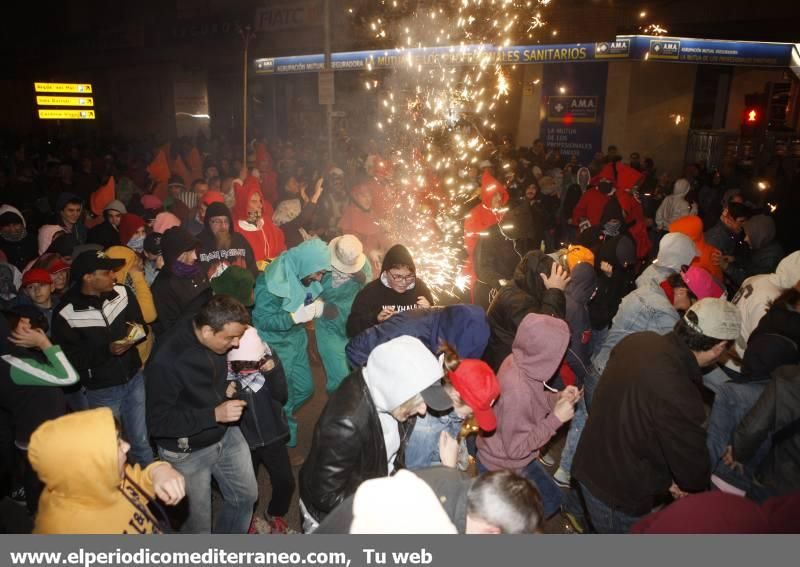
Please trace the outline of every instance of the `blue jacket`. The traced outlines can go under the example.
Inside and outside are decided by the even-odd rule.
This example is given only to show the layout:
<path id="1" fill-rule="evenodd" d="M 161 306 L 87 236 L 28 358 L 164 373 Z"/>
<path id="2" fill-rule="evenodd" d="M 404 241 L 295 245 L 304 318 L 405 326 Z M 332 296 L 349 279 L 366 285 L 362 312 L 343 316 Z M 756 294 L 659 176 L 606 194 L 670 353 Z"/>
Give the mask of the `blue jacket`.
<path id="1" fill-rule="evenodd" d="M 487 345 L 490 331 L 485 312 L 480 306 L 460 304 L 437 308 L 409 310 L 392 316 L 387 321 L 369 328 L 354 337 L 346 347 L 348 362 L 354 368 L 363 368 L 369 355 L 375 347 L 399 336 L 407 335 L 420 339 L 431 352 L 437 353 L 442 341 L 450 342 L 461 358 L 480 358 Z"/>

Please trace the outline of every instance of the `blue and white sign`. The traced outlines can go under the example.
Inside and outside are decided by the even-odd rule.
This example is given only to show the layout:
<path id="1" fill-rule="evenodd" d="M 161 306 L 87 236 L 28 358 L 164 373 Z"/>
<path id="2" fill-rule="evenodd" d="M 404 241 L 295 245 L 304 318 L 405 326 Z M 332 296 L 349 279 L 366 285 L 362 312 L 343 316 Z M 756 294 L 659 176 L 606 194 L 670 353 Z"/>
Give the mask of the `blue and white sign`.
<path id="1" fill-rule="evenodd" d="M 500 47 L 489 45 L 450 46 L 332 53 L 332 68 L 338 71 L 400 68 L 404 66 L 449 66 L 470 65 L 489 57 L 491 63 L 509 65 L 541 63 L 590 62 L 610 60 L 649 60 L 762 67 L 790 67 L 794 44 L 789 44 L 643 36 L 620 36 L 609 42 Z M 283 74 L 321 71 L 324 67 L 324 54 L 256 59 L 254 65 L 256 74 Z"/>
<path id="2" fill-rule="evenodd" d="M 617 40 L 628 39 L 631 43 L 631 59 L 656 60 L 692 63 L 762 67 L 790 67 L 793 44 L 757 42 L 714 40 L 682 38 L 642 36 L 619 36 Z"/>
<path id="3" fill-rule="evenodd" d="M 594 153 L 601 150 L 603 123 L 603 114 L 608 68 L 608 64 L 599 62 L 589 65 L 550 65 L 545 67 L 542 79 L 542 104 L 548 111 L 540 127 L 540 137 L 548 148 L 558 148 L 564 158 L 576 155 L 580 164 L 589 164 Z"/>
<path id="4" fill-rule="evenodd" d="M 611 42 L 600 42 L 595 44 L 595 57 L 598 59 L 626 59 L 630 57 L 631 40 L 626 38 L 621 38 Z"/>

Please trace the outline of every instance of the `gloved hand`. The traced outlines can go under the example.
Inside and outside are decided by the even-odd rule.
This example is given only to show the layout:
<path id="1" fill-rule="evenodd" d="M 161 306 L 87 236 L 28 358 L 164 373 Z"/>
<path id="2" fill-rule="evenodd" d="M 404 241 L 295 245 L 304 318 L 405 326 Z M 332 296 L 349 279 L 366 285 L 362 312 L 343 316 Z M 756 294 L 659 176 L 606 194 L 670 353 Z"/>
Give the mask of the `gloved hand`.
<path id="1" fill-rule="evenodd" d="M 361 285 L 364 285 L 366 282 L 366 275 L 363 269 L 352 275 L 352 279 Z"/>
<path id="2" fill-rule="evenodd" d="M 335 304 L 331 303 L 325 303 L 324 305 L 322 318 L 329 320 L 335 319 L 340 314 L 339 308 Z"/>
<path id="3" fill-rule="evenodd" d="M 314 313 L 313 317 L 316 318 L 322 317 L 326 304 L 322 300 L 318 299 L 312 303 L 309 307 L 314 306 Z"/>
<path id="4" fill-rule="evenodd" d="M 305 305 L 301 307 L 296 311 L 290 314 L 292 318 L 296 324 L 300 324 L 308 322 L 316 317 L 317 306 L 315 302 L 308 305 Z"/>

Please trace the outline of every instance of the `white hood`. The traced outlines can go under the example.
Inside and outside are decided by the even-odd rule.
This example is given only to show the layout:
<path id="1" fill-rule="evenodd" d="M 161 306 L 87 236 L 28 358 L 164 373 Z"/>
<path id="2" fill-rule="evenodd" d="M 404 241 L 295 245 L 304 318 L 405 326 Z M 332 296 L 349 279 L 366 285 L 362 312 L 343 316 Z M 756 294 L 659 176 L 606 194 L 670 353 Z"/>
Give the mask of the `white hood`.
<path id="1" fill-rule="evenodd" d="M 689 182 L 686 178 L 682 178 L 675 181 L 672 195 L 679 197 L 683 197 L 690 191 L 691 187 Z"/>
<path id="2" fill-rule="evenodd" d="M 443 376 L 442 366 L 433 354 L 424 345 L 420 340 L 409 336 L 400 336 L 376 347 L 369 356 L 363 374 L 374 403 L 379 412 L 388 413 L 433 384 Z"/>
<path id="3" fill-rule="evenodd" d="M 0 207 L 0 215 L 9 212 L 16 214 L 21 220 L 23 226 L 27 228 L 26 222 L 24 217 L 17 208 L 10 205 L 4 205 Z"/>

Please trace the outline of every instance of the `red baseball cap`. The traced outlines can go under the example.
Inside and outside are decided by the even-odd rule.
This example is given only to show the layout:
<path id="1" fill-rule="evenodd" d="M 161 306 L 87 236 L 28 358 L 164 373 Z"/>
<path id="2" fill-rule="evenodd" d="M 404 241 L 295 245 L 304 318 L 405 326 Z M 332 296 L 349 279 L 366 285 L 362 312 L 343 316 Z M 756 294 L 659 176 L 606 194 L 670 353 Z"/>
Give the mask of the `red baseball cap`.
<path id="1" fill-rule="evenodd" d="M 47 271 L 51 274 L 55 274 L 65 270 L 70 270 L 70 265 L 61 258 L 56 259 L 48 266 Z"/>
<path id="2" fill-rule="evenodd" d="M 24 287 L 34 283 L 45 284 L 52 284 L 52 279 L 50 274 L 47 270 L 40 268 L 32 268 L 24 273 L 22 279 L 21 286 Z"/>
<path id="3" fill-rule="evenodd" d="M 476 420 L 481 429 L 485 431 L 492 431 L 496 429 L 497 421 L 492 405 L 500 394 L 500 387 L 497 377 L 490 367 L 484 361 L 473 359 L 466 359 L 461 361 L 457 369 L 448 373 L 449 378 L 463 400 L 473 411 Z"/>

